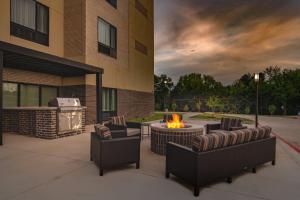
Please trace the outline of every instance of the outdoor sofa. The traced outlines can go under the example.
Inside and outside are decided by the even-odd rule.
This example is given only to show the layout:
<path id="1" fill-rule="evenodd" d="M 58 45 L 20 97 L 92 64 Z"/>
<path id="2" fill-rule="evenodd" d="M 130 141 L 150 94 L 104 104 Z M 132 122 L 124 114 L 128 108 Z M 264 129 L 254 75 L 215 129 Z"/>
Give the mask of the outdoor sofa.
<path id="1" fill-rule="evenodd" d="M 141 139 L 140 135 L 127 136 L 125 130 L 121 131 L 120 130 L 114 131 L 115 130 L 110 131 L 108 128 L 103 125 L 99 125 L 100 127 L 100 134 L 97 132 L 91 132 L 90 156 L 90 160 L 95 162 L 99 169 L 99 175 L 103 177 L 104 170 L 112 169 L 113 168 L 136 163 L 136 169 L 139 169 L 140 165 L 140 145 Z M 102 128 L 105 132 L 103 134 Z M 95 125 L 96 129 L 98 125 Z"/>
<path id="2" fill-rule="evenodd" d="M 274 166 L 275 164 L 276 142 L 276 137 L 270 136 L 271 131 L 271 127 L 261 127 L 259 128 L 253 128 L 221 133 L 222 132 L 198 136 L 193 141 L 193 148 L 189 148 L 171 142 L 167 144 L 166 161 L 166 169 L 165 174 L 167 179 L 172 174 L 186 181 L 194 186 L 194 195 L 198 197 L 199 193 L 200 187 L 219 180 L 227 180 L 228 184 L 232 182 L 232 177 L 247 169 L 251 169 L 255 174 L 257 166 L 271 161 Z"/>
<path id="3" fill-rule="evenodd" d="M 204 127 L 206 127 L 206 134 L 207 134 L 211 132 L 226 131 L 232 131 L 236 130 L 245 129 L 248 127 L 242 125 L 242 123 L 241 119 L 231 118 L 227 118 L 223 117 L 220 123 L 212 124 L 208 124 Z"/>

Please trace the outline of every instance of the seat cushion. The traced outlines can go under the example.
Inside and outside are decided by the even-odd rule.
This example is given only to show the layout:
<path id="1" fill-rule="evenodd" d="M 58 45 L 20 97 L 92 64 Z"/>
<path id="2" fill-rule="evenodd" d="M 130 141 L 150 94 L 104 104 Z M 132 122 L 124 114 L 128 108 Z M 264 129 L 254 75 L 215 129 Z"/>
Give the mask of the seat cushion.
<path id="1" fill-rule="evenodd" d="M 97 135 L 98 135 L 103 139 L 112 139 L 112 136 L 109 128 L 105 126 L 100 124 L 97 124 L 93 127 L 95 127 L 95 131 Z"/>
<path id="2" fill-rule="evenodd" d="M 127 128 L 127 136 L 129 136 L 140 135 L 141 131 L 140 129 L 136 128 Z"/>
<path id="3" fill-rule="evenodd" d="M 110 121 L 111 121 L 111 123 L 115 125 L 119 125 L 126 126 L 126 122 L 125 117 L 123 114 L 122 116 L 118 116 L 112 117 Z"/>

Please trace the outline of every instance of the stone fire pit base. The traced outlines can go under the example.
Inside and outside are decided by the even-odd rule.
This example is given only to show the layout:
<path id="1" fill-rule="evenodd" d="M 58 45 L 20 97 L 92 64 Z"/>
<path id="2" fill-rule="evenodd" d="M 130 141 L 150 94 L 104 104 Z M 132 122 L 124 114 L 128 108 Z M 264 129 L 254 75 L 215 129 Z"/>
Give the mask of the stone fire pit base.
<path id="1" fill-rule="evenodd" d="M 198 136 L 203 134 L 203 128 L 201 125 L 187 124 L 186 124 L 188 128 L 173 129 L 165 128 L 166 124 L 162 123 L 156 123 L 151 125 L 151 151 L 158 154 L 163 155 L 167 154 L 166 153 L 166 145 L 168 142 L 172 142 L 183 145 L 184 146 L 191 147 L 191 145 L 193 137 Z"/>

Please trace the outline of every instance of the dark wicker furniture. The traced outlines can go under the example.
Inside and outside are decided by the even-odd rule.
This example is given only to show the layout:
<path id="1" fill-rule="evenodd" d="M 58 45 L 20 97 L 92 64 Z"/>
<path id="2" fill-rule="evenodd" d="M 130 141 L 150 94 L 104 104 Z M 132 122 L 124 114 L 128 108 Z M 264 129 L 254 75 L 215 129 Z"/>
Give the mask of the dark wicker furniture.
<path id="1" fill-rule="evenodd" d="M 166 170 L 165 174 L 167 179 L 169 177 L 170 173 L 186 181 L 194 186 L 194 195 L 198 197 L 199 193 L 200 187 L 219 180 L 227 179 L 227 183 L 231 183 L 233 176 L 247 169 L 252 169 L 255 174 L 256 170 L 256 166 L 269 162 L 275 165 L 276 141 L 275 137 L 268 138 L 232 146 L 212 150 L 205 152 L 197 152 L 189 148 L 173 143 L 167 143 L 166 166 Z"/>
<path id="2" fill-rule="evenodd" d="M 220 123 L 214 124 L 208 124 L 204 127 L 206 127 L 206 134 L 208 134 L 213 131 L 216 130 L 234 131 L 237 130 L 244 129 L 248 128 L 245 126 L 243 126 L 240 119 L 230 118 L 222 118 Z M 224 128 L 225 127 L 227 128 Z"/>
<path id="3" fill-rule="evenodd" d="M 119 125 L 113 124 L 109 121 L 104 123 L 111 131 L 116 132 L 120 131 L 118 132 L 122 135 L 119 136 L 124 136 L 122 137 L 129 136 L 137 135 L 141 136 L 141 123 L 135 122 L 127 122 L 126 120 L 126 125 Z"/>
<path id="4" fill-rule="evenodd" d="M 118 132 L 112 131 L 112 139 L 102 139 L 99 135 L 94 132 L 91 133 L 90 159 L 90 160 L 95 162 L 99 169 L 99 175 L 102 176 L 104 171 L 113 168 L 128 164 L 136 163 L 136 168 L 139 169 L 140 161 L 140 146 L 141 136 L 124 136 L 127 132 L 116 131 Z"/>

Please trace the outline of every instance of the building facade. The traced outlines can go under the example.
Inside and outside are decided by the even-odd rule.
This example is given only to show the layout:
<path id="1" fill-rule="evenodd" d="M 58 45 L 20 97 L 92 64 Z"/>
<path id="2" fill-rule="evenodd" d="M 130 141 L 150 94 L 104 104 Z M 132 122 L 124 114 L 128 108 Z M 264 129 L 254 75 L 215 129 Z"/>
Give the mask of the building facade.
<path id="1" fill-rule="evenodd" d="M 2 0 L 0 8 L 0 41 L 47 54 L 98 67 L 103 69 L 101 95 L 102 119 L 114 115 L 124 115 L 129 118 L 145 116 L 154 111 L 153 79 L 154 71 L 154 37 L 153 14 L 153 0 Z M 88 123 L 94 123 L 96 119 L 96 74 L 89 74 L 77 76 L 67 76 L 44 72 L 26 70 L 10 66 L 3 68 L 3 108 L 11 107 L 42 106 L 47 106 L 49 100 L 55 97 L 78 97 L 83 105 L 87 106 L 86 119 Z"/>

